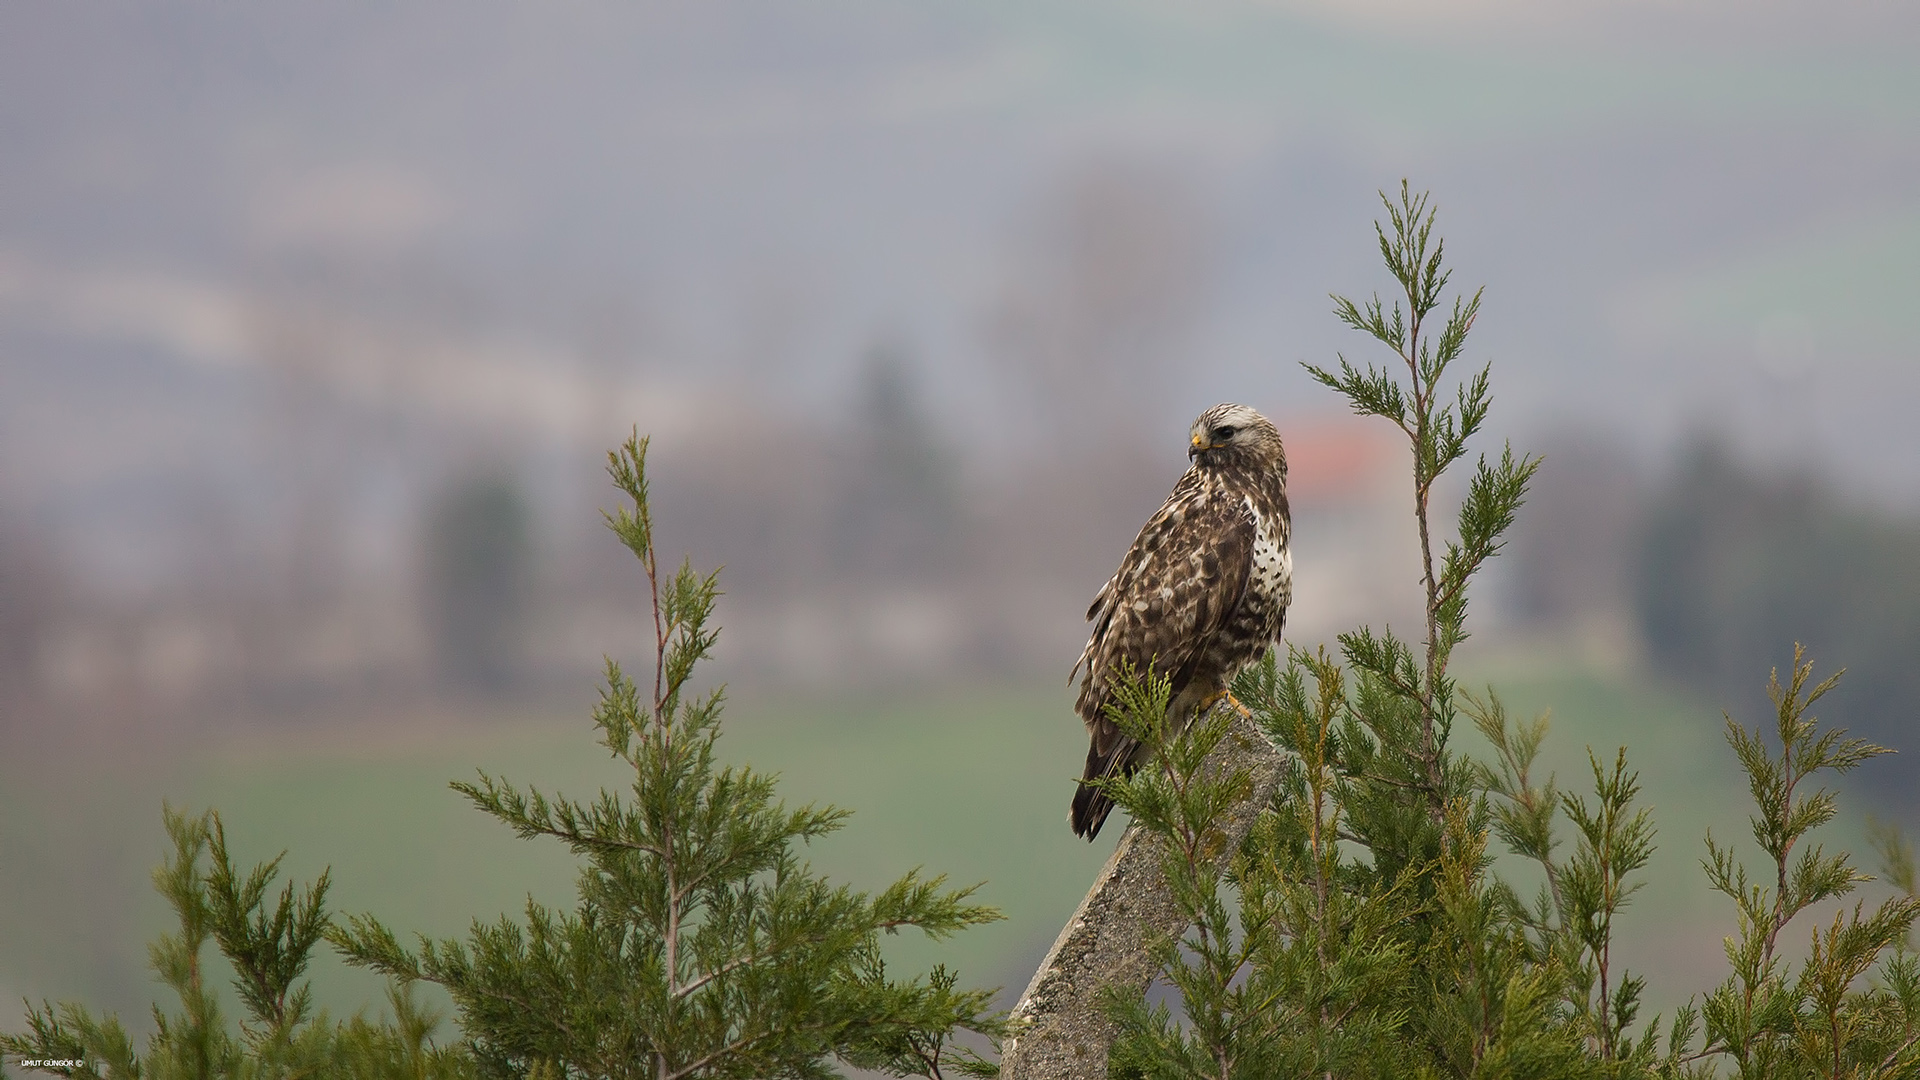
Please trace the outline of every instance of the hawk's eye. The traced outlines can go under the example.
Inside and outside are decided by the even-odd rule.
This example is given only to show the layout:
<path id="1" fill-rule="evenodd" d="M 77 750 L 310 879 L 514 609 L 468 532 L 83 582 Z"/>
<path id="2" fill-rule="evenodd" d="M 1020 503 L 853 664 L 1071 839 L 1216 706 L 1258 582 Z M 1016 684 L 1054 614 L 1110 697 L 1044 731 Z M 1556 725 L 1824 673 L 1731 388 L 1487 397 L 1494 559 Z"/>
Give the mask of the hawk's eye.
<path id="1" fill-rule="evenodd" d="M 1236 433 L 1237 429 L 1229 425 L 1224 425 L 1214 428 L 1211 433 L 1213 438 L 1216 442 L 1224 442 L 1230 440 Z"/>

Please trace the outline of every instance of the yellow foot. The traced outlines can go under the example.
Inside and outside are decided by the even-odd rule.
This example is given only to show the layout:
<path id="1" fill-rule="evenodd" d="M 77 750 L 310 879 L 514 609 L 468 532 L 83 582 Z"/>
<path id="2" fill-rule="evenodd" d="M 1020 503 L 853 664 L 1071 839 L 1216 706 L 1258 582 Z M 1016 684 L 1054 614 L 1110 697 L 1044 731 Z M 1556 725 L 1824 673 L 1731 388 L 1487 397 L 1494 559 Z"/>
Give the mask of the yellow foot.
<path id="1" fill-rule="evenodd" d="M 1244 718 L 1250 720 L 1254 718 L 1251 710 L 1238 700 L 1229 690 L 1224 689 L 1203 699 L 1199 711 L 1199 715 L 1205 715 L 1223 700 L 1238 712 Z"/>

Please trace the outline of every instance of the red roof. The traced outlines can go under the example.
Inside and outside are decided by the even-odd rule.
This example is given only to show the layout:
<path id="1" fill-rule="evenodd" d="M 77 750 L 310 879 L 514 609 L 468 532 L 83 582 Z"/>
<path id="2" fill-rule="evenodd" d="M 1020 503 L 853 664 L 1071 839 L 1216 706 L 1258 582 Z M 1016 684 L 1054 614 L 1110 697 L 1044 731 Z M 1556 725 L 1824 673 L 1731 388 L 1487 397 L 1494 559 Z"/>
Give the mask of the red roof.
<path id="1" fill-rule="evenodd" d="M 1289 466 L 1288 489 L 1292 498 L 1324 499 L 1369 496 L 1397 478 L 1409 461 L 1404 436 L 1388 422 L 1376 417 L 1336 417 L 1319 416 L 1280 423 Z"/>

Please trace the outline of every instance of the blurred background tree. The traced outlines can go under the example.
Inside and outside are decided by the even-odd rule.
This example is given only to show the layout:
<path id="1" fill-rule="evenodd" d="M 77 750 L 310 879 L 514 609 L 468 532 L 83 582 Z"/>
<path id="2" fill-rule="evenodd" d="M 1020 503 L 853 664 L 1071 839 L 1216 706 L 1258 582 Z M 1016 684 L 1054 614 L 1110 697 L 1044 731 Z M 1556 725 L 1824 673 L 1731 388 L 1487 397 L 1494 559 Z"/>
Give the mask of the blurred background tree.
<path id="1" fill-rule="evenodd" d="M 530 509 L 517 484 L 508 475 L 494 474 L 468 477 L 452 483 L 433 506 L 425 524 L 422 545 L 426 612 L 442 676 L 460 685 L 483 690 L 507 689 L 522 672 L 534 582 L 534 552 Z"/>
<path id="2" fill-rule="evenodd" d="M 1856 506 L 1807 473 L 1752 468 L 1716 441 L 1698 441 L 1664 486 L 1649 500 L 1633 585 L 1638 618 L 1653 665 L 1707 697 L 1744 712 L 1765 706 L 1751 678 L 1757 660 L 1777 652 L 1781 641 L 1799 641 L 1845 665 L 1848 677 L 1824 704 L 1828 717 L 1879 743 L 1911 748 L 1920 702 L 1920 524 Z M 1900 777 L 1884 772 L 1867 774 L 1881 796 L 1908 810 L 1920 805 L 1920 795 Z"/>
<path id="3" fill-rule="evenodd" d="M 961 524 L 959 461 L 940 435 L 937 416 L 927 397 L 924 376 L 904 343 L 882 340 L 867 351 L 858 371 L 856 413 L 847 473 L 846 500 L 836 544 L 838 570 L 874 581 L 930 582 L 945 576 L 959 547 L 954 529 Z"/>

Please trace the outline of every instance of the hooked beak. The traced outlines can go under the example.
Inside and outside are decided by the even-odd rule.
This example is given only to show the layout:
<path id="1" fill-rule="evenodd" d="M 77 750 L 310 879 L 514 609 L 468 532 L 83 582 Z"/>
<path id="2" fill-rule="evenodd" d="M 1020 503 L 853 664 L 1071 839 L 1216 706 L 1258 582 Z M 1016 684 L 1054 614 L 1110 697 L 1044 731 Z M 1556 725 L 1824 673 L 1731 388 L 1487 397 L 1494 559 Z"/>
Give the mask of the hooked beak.
<path id="1" fill-rule="evenodd" d="M 1195 433 L 1191 438 L 1190 447 L 1188 453 L 1190 460 L 1197 458 L 1202 451 L 1212 448 L 1210 444 L 1206 443 L 1201 435 Z"/>

